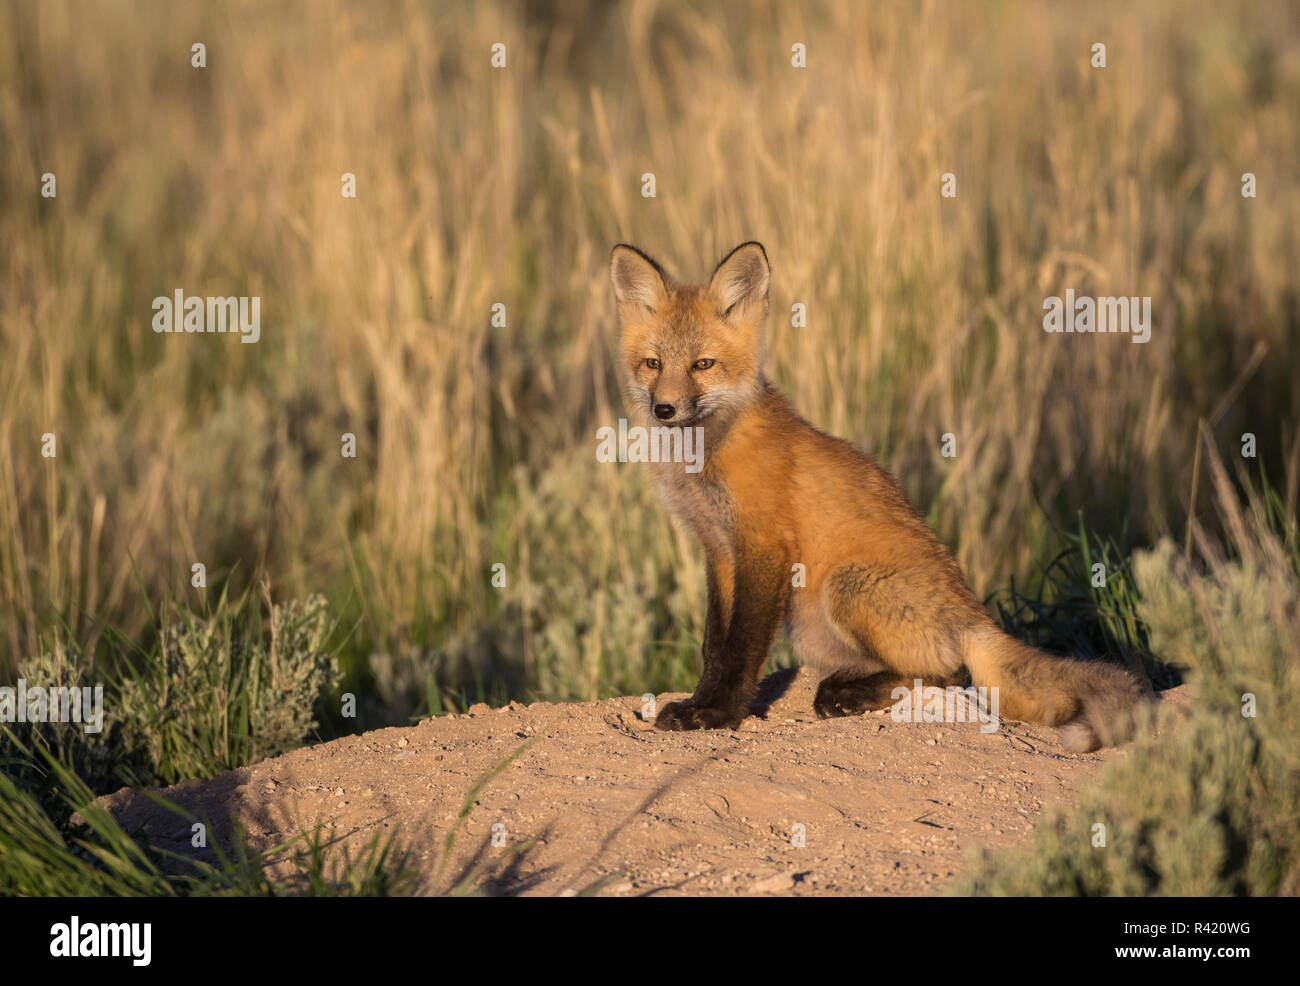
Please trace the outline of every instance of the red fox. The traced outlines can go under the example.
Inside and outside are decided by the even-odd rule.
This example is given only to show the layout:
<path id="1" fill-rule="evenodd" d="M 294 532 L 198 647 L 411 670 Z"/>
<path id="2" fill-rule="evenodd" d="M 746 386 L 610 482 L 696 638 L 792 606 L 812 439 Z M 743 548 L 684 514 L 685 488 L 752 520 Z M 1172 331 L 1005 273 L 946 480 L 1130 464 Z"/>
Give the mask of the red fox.
<path id="1" fill-rule="evenodd" d="M 704 465 L 694 474 L 669 461 L 652 464 L 655 482 L 668 507 L 701 542 L 706 557 L 708 603 L 701 678 L 692 698 L 664 706 L 655 720 L 660 729 L 735 728 L 746 716 L 777 628 L 784 624 L 799 660 L 823 673 L 813 705 L 820 717 L 849 716 L 894 705 L 893 690 L 921 682 L 942 687 L 971 681 L 977 687 L 996 687 L 1002 716 L 1061 727 L 1061 743 L 1074 753 L 1124 741 L 1133 711 L 1150 685 L 1116 665 L 1050 656 L 1004 633 L 966 585 L 958 565 L 888 473 L 846 441 L 827 435 L 806 422 L 765 378 L 761 366 L 761 328 L 768 310 L 769 262 L 761 244 L 747 241 L 718 264 L 707 286 L 678 285 L 653 258 L 624 243 L 612 250 L 611 273 L 622 330 L 621 352 L 628 401 L 652 426 L 703 427 Z M 794 586 L 797 563 L 804 565 L 804 585 Z"/>

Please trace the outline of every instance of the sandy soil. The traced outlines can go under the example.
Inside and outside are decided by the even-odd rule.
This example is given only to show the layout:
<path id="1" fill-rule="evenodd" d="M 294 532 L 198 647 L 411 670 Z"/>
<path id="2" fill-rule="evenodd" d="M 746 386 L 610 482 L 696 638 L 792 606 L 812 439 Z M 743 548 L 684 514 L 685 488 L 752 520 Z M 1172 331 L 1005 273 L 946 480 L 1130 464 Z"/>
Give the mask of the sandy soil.
<path id="1" fill-rule="evenodd" d="M 398 832 L 422 875 L 421 892 L 442 893 L 472 873 L 471 883 L 492 894 L 709 895 L 922 894 L 933 892 L 961 870 L 968 848 L 1028 845 L 1028 833 L 1045 804 L 1068 801 L 1114 750 L 1080 756 L 1064 753 L 1053 729 L 1004 721 L 996 733 L 981 733 L 979 723 L 901 723 L 884 713 L 820 721 L 810 707 L 817 680 L 805 671 L 770 675 L 752 716 L 736 731 L 664 733 L 643 717 L 640 697 L 576 704 L 533 703 L 429 719 L 409 728 L 388 728 L 303 749 L 201 782 L 183 782 L 162 793 L 215 825 L 217 838 L 228 839 L 231 818 L 239 820 L 257 849 L 278 845 L 319 821 L 355 851 L 378 833 Z M 158 845 L 189 856 L 211 852 L 191 848 L 189 823 L 160 809 L 141 792 L 125 789 L 101 799 L 129 830 L 141 829 Z M 526 750 L 481 788 L 444 865 L 444 844 L 473 785 L 527 741 Z M 682 695 L 660 695 L 661 705 Z"/>

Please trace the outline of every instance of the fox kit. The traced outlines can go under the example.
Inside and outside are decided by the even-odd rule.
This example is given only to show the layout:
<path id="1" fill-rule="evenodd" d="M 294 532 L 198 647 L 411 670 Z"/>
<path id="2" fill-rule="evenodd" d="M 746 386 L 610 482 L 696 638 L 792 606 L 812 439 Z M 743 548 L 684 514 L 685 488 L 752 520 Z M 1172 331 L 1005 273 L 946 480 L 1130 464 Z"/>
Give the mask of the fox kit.
<path id="1" fill-rule="evenodd" d="M 912 687 L 914 679 L 942 687 L 966 682 L 997 689 L 1001 715 L 1060 727 L 1063 746 L 1078 753 L 1121 742 L 1147 684 L 1117 666 L 1049 656 L 1004 633 L 967 587 L 957 564 L 890 476 L 848 442 L 826 435 L 802 419 L 762 373 L 760 335 L 768 307 L 769 263 L 762 245 L 748 241 L 718 264 L 707 287 L 677 285 L 653 259 L 628 244 L 614 247 L 610 267 L 622 329 L 621 351 L 628 401 L 651 425 L 704 428 L 704 465 L 690 473 L 679 463 L 653 463 L 654 479 L 668 507 L 700 541 L 706 556 L 708 605 L 701 679 L 691 699 L 665 705 L 655 722 L 660 729 L 735 728 L 746 715 L 778 626 L 784 624 L 799 659 L 823 673 L 813 705 L 821 717 L 853 715 L 894 705 L 893 689 Z M 793 586 L 796 563 L 804 565 L 805 585 Z"/>

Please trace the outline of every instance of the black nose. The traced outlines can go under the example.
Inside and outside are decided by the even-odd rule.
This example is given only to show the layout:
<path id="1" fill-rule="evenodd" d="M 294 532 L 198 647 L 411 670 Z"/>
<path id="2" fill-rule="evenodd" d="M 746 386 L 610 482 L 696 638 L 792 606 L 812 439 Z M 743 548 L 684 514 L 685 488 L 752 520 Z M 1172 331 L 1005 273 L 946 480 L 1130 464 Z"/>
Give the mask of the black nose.
<path id="1" fill-rule="evenodd" d="M 659 403 L 654 405 L 653 411 L 656 417 L 662 420 L 667 420 L 673 417 L 675 413 L 675 407 L 667 403 Z"/>

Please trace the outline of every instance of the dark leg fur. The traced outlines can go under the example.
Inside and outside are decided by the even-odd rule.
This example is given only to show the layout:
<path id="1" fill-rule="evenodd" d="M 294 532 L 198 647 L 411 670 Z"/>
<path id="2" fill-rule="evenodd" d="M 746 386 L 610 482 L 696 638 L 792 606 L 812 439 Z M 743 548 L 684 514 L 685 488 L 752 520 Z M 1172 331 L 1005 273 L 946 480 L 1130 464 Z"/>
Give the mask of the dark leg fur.
<path id="1" fill-rule="evenodd" d="M 883 671 L 864 676 L 853 668 L 834 672 L 822 680 L 814 699 L 814 711 L 823 718 L 858 715 L 864 712 L 889 708 L 898 701 L 893 695 L 894 689 L 901 687 L 910 691 L 917 677 L 922 677 L 923 687 L 933 686 L 944 687 L 962 684 L 965 679 L 959 675 L 939 679 Z"/>
<path id="2" fill-rule="evenodd" d="M 714 569 L 710 574 L 710 613 L 706 631 L 703 674 L 692 698 L 666 705 L 656 717 L 656 728 L 669 731 L 737 727 L 746 716 L 779 622 L 784 618 L 789 596 L 788 564 L 768 562 L 775 549 L 739 549 L 730 593 L 722 585 L 727 573 Z"/>

